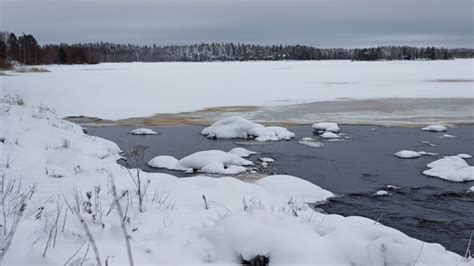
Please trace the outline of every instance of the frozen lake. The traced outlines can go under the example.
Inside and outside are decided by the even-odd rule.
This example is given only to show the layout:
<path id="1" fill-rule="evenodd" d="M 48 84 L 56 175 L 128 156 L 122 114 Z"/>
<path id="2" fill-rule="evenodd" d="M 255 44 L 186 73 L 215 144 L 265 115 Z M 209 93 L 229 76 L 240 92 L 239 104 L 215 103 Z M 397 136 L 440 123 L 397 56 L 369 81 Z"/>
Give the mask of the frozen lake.
<path id="1" fill-rule="evenodd" d="M 0 76 L 1 96 L 8 94 L 21 94 L 29 104 L 43 104 L 55 109 L 60 116 L 76 116 L 80 115 L 114 120 L 132 117 L 142 117 L 151 116 L 157 113 L 173 113 L 194 111 L 210 107 L 233 106 L 276 106 L 301 103 L 354 99 L 409 98 L 473 98 L 473 59 L 435 61 L 352 62 L 348 61 L 297 61 L 251 62 L 167 63 L 110 63 L 94 65 L 73 65 L 69 66 L 57 65 L 43 66 L 51 71 L 47 73 L 10 73 L 6 76 Z"/>
<path id="2" fill-rule="evenodd" d="M 395 128 L 342 125 L 341 130 L 352 139 L 341 142 L 325 142 L 325 148 L 312 148 L 298 144 L 297 140 L 303 137 L 313 136 L 309 125 L 289 127 L 297 136 L 296 140 L 267 143 L 257 143 L 249 141 L 223 140 L 210 140 L 198 134 L 203 127 L 195 126 L 171 126 L 149 127 L 161 134 L 152 136 L 135 136 L 127 133 L 134 127 L 117 126 L 89 128 L 89 133 L 114 141 L 125 151 L 130 151 L 134 145 L 142 145 L 149 148 L 145 155 L 145 163 L 156 155 L 169 155 L 179 158 L 201 150 L 219 149 L 226 151 L 239 146 L 262 153 L 249 158 L 257 163 L 259 157 L 269 157 L 276 160 L 265 169 L 260 168 L 261 174 L 288 174 L 300 177 L 342 196 L 334 199 L 320 207 L 330 213 L 365 216 L 375 220 L 379 218 L 382 223 L 400 230 L 409 235 L 425 241 L 440 243 L 449 249 L 463 255 L 474 223 L 474 213 L 471 208 L 474 203 L 474 193 L 466 192 L 474 183 L 456 183 L 428 177 L 421 174 L 428 163 L 446 155 L 474 152 L 474 126 L 463 126 L 449 129 L 449 133 L 457 138 L 437 138 L 444 133 L 433 133 L 411 128 Z M 440 153 L 438 156 L 425 156 L 415 159 L 398 159 L 392 154 L 403 149 Z M 191 176 L 178 171 L 151 168 L 144 164 L 140 166 L 147 171 L 163 172 L 178 176 Z M 380 189 L 385 189 L 394 195 L 381 197 L 373 194 Z M 394 190 L 386 189 L 386 185 L 394 185 L 401 188 Z M 434 148 L 421 142 L 428 141 L 438 146 Z M 472 165 L 472 159 L 467 159 L 468 163 Z"/>

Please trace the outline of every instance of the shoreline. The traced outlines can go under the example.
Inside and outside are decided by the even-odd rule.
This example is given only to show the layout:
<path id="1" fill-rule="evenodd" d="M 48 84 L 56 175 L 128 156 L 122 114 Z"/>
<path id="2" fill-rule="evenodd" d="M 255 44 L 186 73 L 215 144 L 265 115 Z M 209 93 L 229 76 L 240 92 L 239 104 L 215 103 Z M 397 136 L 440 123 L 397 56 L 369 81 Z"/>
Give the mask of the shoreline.
<path id="1" fill-rule="evenodd" d="M 87 126 L 154 126 L 191 125 L 206 126 L 220 119 L 231 116 L 240 116 L 265 125 L 280 125 L 284 126 L 307 125 L 320 121 L 331 121 L 347 125 L 366 125 L 390 127 L 417 127 L 437 123 L 453 126 L 474 124 L 474 99 L 468 98 L 385 98 L 383 99 L 371 99 L 363 100 L 343 99 L 335 101 L 325 101 L 297 104 L 274 106 L 233 106 L 211 107 L 191 112 L 171 113 L 162 113 L 146 117 L 136 117 L 114 120 L 102 119 L 97 117 L 77 116 L 64 117 L 68 121 Z"/>

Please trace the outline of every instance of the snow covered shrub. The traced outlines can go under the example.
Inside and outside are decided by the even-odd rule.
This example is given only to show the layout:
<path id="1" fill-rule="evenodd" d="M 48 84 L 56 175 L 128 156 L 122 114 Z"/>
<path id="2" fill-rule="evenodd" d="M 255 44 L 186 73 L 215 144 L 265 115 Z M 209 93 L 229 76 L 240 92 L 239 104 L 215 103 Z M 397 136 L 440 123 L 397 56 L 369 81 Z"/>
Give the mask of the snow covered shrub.
<path id="1" fill-rule="evenodd" d="M 33 186 L 26 192 L 23 191 L 22 182 L 15 178 L 8 178 L 3 174 L 0 181 L 0 204 L 2 219 L 0 237 L 0 264 L 2 263 L 3 259 L 9 248 L 15 235 L 18 225 L 19 224 L 27 206 L 27 202 L 31 199 L 35 191 L 35 187 Z"/>
<path id="2" fill-rule="evenodd" d="M 23 106 L 25 105 L 25 101 L 24 101 L 23 97 L 17 94 L 16 95 L 12 95 L 8 94 L 9 95 L 5 95 L 4 100 L 5 103 L 12 105 L 16 105 Z"/>
<path id="3" fill-rule="evenodd" d="M 145 151 L 149 148 L 141 145 L 135 145 L 131 152 L 124 154 L 127 159 L 127 166 L 129 175 L 136 187 L 136 193 L 138 197 L 139 203 L 139 211 L 142 212 L 144 211 L 143 206 L 143 201 L 145 197 L 150 183 L 150 179 L 147 179 L 145 183 L 140 176 L 141 171 L 140 167 L 144 164 L 144 157 Z M 131 172 L 135 169 L 135 173 Z"/>

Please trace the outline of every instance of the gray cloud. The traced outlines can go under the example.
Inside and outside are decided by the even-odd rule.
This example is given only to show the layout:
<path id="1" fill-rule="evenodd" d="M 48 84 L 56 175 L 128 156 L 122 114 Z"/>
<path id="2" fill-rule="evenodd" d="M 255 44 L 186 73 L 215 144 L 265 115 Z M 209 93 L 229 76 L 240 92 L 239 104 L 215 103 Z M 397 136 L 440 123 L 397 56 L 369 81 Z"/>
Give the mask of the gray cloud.
<path id="1" fill-rule="evenodd" d="M 7 31 L 33 33 L 41 43 L 110 41 L 120 43 L 155 44 L 178 44 L 215 41 L 222 42 L 280 43 L 285 44 L 298 43 L 325 47 L 330 46 L 346 47 L 393 44 L 428 45 L 455 47 L 474 47 L 473 32 L 473 5 L 471 0 L 279 0 L 275 1 L 265 0 L 182 0 L 166 1 L 162 0 L 136 1 L 99 0 L 93 1 L 67 0 L 58 1 L 42 0 L 0 0 L 0 28 Z"/>

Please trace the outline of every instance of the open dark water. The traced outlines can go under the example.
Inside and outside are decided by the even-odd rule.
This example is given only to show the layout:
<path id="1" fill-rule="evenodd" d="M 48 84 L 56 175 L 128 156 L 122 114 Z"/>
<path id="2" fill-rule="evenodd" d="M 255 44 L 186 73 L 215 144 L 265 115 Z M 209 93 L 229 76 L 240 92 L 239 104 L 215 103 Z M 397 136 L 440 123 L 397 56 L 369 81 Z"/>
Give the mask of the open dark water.
<path id="1" fill-rule="evenodd" d="M 128 134 L 132 127 L 116 126 L 89 128 L 89 134 L 102 137 L 114 141 L 125 151 L 130 151 L 136 144 L 149 147 L 145 155 L 145 162 L 157 155 L 170 155 L 179 158 L 201 150 L 219 149 L 226 151 L 239 146 L 262 153 L 249 158 L 255 162 L 261 157 L 270 157 L 276 160 L 264 172 L 270 174 L 288 174 L 300 177 L 340 195 L 320 207 L 328 213 L 335 213 L 347 216 L 358 215 L 380 220 L 383 224 L 396 228 L 413 237 L 429 242 L 436 242 L 461 255 L 465 254 L 471 231 L 474 230 L 474 193 L 466 193 L 470 186 L 474 186 L 474 182 L 456 183 L 428 177 L 421 174 L 427 164 L 443 156 L 463 153 L 474 154 L 474 126 L 462 126 L 449 129 L 447 133 L 457 138 L 437 138 L 444 133 L 426 132 L 416 128 L 391 128 L 367 126 L 349 126 L 342 125 L 341 129 L 351 140 L 336 142 L 324 142 L 325 148 L 314 148 L 301 145 L 296 141 L 304 137 L 314 137 L 310 126 L 297 126 L 288 128 L 297 135 L 295 140 L 269 143 L 259 143 L 248 141 L 230 140 L 209 140 L 199 134 L 203 127 L 197 126 L 167 126 L 149 127 L 161 134 L 149 136 L 136 136 Z M 440 153 L 439 156 L 425 156 L 415 159 L 398 159 L 392 154 L 403 149 Z M 180 172 L 152 168 L 142 165 L 145 171 L 164 172 L 179 176 L 188 176 Z M 380 189 L 388 190 L 392 196 L 373 196 Z M 386 189 L 386 185 L 394 185 L 402 188 L 393 190 Z M 434 147 L 421 143 L 426 140 L 438 146 Z M 474 159 L 466 159 L 472 165 Z"/>

